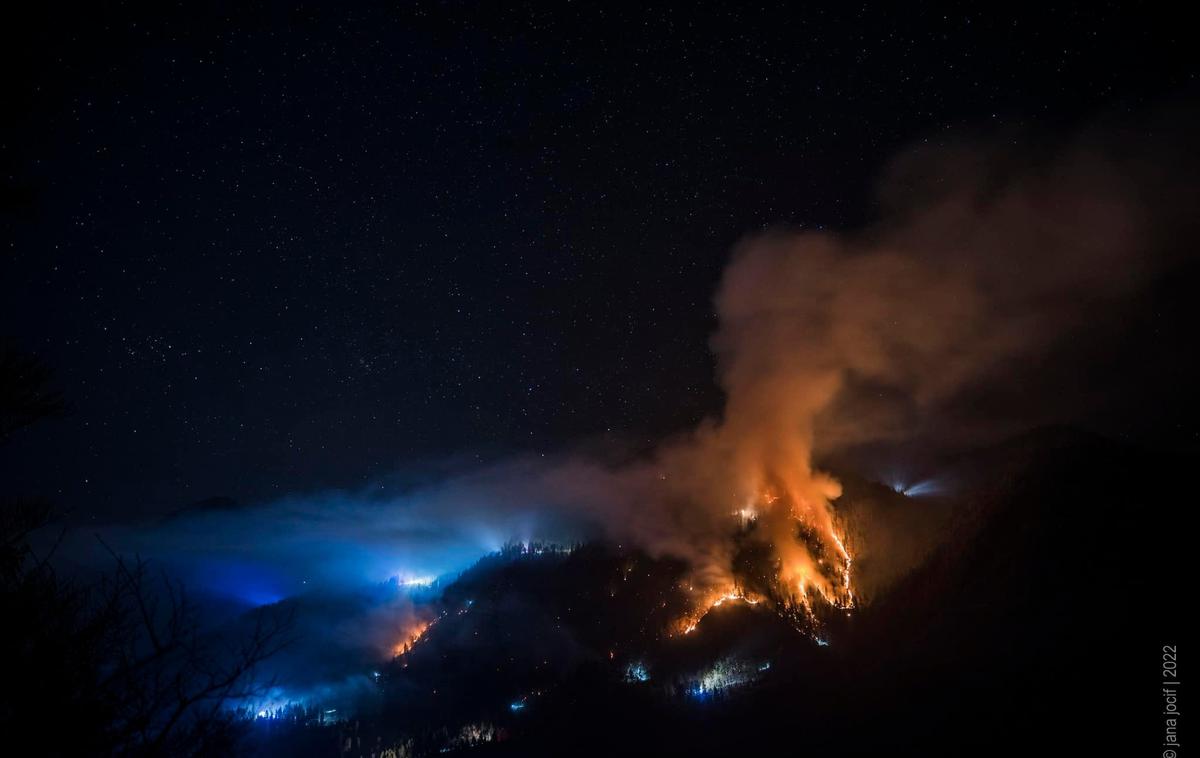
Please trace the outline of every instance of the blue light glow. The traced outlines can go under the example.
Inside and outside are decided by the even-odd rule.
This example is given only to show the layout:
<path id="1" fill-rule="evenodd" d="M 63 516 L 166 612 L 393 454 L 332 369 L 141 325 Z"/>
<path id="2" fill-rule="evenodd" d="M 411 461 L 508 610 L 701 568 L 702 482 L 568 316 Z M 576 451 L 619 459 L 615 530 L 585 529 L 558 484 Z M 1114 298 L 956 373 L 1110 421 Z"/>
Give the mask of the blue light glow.
<path id="1" fill-rule="evenodd" d="M 939 495 L 944 493 L 946 489 L 945 483 L 937 478 L 931 478 L 912 483 L 899 479 L 891 479 L 887 485 L 896 492 L 907 497 L 918 497 Z"/>
<path id="2" fill-rule="evenodd" d="M 903 493 L 909 497 L 917 497 L 941 494 L 945 489 L 944 484 L 937 479 L 927 479 L 912 485 L 906 488 Z"/>
<path id="3" fill-rule="evenodd" d="M 628 682 L 644 682 L 649 681 L 650 676 L 644 664 L 640 662 L 633 662 L 627 667 L 625 677 Z"/>
<path id="4" fill-rule="evenodd" d="M 710 668 L 702 672 L 687 690 L 688 694 L 697 699 L 704 700 L 711 698 L 713 694 L 749 684 L 757 679 L 764 668 L 735 657 L 729 657 L 715 662 Z"/>
<path id="5" fill-rule="evenodd" d="M 268 605 L 278 602 L 288 595 L 288 582 L 279 572 L 260 564 L 235 560 L 200 560 L 182 572 L 198 589 L 214 596 L 228 598 L 253 607 Z"/>
<path id="6" fill-rule="evenodd" d="M 397 581 L 400 586 L 412 588 L 427 588 L 433 585 L 437 577 L 429 575 L 419 576 L 408 576 L 401 574 L 397 576 Z"/>

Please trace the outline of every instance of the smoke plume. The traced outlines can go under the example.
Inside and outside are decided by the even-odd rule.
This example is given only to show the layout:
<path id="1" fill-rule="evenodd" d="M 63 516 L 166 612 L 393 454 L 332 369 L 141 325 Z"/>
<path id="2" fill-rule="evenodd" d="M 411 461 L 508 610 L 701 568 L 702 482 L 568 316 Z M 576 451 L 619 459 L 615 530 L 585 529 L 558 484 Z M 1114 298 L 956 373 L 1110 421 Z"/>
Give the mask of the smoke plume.
<path id="1" fill-rule="evenodd" d="M 719 415 L 660 445 L 651 455 L 616 465 L 573 454 L 505 461 L 394 497 L 337 493 L 225 514 L 186 517 L 186 549 L 234 554 L 244 549 L 276 565 L 293 559 L 311 577 L 323 566 L 370 566 L 375 578 L 406 568 L 436 574 L 479 549 L 494 549 L 507 539 L 604 537 L 689 561 L 701 591 L 719 590 L 733 583 L 734 534 L 747 529 L 773 549 L 782 598 L 800 605 L 817 596 L 838 607 L 855 603 L 853 553 L 837 511 L 839 482 L 813 465 L 823 456 L 875 443 L 956 446 L 1034 424 L 1071 419 L 1103 399 L 1105 382 L 1090 371 L 1121 328 L 1123 308 L 1191 252 L 1181 241 L 1195 240 L 1195 173 L 1188 152 L 1170 149 L 1164 131 L 1186 132 L 1177 114 L 1132 128 L 1094 128 L 1066 141 L 948 139 L 938 146 L 923 145 L 896 158 L 879 185 L 880 222 L 854 233 L 779 229 L 739 243 L 715 295 L 719 326 L 711 342 L 727 404 Z M 155 529 L 142 544 L 169 550 L 174 523 Z M 233 535 L 254 535 L 251 545 L 229 545 Z M 1157 153 L 1137 133 L 1155 130 Z"/>

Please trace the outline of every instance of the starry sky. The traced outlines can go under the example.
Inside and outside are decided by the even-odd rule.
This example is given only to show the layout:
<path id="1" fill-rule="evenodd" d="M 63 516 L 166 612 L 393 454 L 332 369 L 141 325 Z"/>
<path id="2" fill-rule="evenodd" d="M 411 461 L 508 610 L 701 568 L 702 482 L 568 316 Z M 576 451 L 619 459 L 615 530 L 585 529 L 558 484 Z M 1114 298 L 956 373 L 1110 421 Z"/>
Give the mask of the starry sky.
<path id="1" fill-rule="evenodd" d="M 711 297 L 734 243 L 767 227 L 851 228 L 873 217 L 872 182 L 889 157 L 906 145 L 958 133 L 1066 126 L 1104 113 L 1136 110 L 1194 87 L 1197 68 L 1190 34 L 1170 18 L 1139 17 L 1109 4 L 980 11 L 779 4 L 680 11 L 597 3 L 500 4 L 417 3 L 402 7 L 245 3 L 218 10 L 162 4 L 32 12 L 2 32 L 8 115 L 0 129 L 4 246 L 0 267 L 0 337 L 47 360 L 71 406 L 67 415 L 27 432 L 2 463 L 6 479 L 91 519 L 160 513 L 217 495 L 250 502 L 325 488 L 352 488 L 462 460 L 578 444 L 646 445 L 721 408 L 708 341 L 715 324 Z"/>

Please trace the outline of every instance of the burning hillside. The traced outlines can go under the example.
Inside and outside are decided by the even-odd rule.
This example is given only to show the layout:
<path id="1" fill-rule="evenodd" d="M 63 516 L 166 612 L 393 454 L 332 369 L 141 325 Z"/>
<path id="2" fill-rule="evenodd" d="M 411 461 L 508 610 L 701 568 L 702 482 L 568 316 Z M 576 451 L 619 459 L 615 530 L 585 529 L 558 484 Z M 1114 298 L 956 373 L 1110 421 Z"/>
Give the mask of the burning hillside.
<path id="1" fill-rule="evenodd" d="M 946 737 L 911 729 L 936 713 L 957 718 L 954 735 L 1002 727 L 1011 731 L 996 744 L 1020 744 L 1032 711 L 1046 707 L 1046 692 L 1066 690 L 1081 674 L 1052 666 L 1061 639 L 1076 639 L 1082 654 L 1099 657 L 1132 639 L 1140 644 L 1155 633 L 1112 621 L 1111 592 L 1135 593 L 1132 577 L 1092 582 L 1105 559 L 1097 549 L 1115 537 L 1108 522 L 1082 520 L 1082 508 L 1113 515 L 1135 494 L 1159 498 L 1172 489 L 1168 478 L 1148 489 L 1139 474 L 1158 469 L 1145 454 L 1084 435 L 1049 431 L 960 459 L 949 472 L 965 487 L 954 536 L 915 571 L 851 616 L 816 592 L 809 611 L 770 594 L 763 582 L 778 582 L 776 551 L 742 533 L 735 560 L 738 589 L 696 605 L 687 564 L 600 542 L 568 548 L 516 544 L 484 559 L 441 590 L 421 612 L 437 620 L 411 643 L 412 629 L 399 630 L 406 649 L 393 662 L 380 664 L 369 695 L 355 705 L 315 701 L 306 715 L 278 715 L 257 725 L 271 733 L 271 750 L 292 744 L 280 736 L 301 730 L 331 709 L 357 716 L 317 730 L 322 739 L 343 740 L 349 735 L 365 744 L 407 745 L 414 756 L 471 750 L 485 744 L 505 755 L 648 753 L 718 755 L 802 740 L 811 750 L 872 754 L 899 746 L 926 751 Z M 1106 713 L 1115 706 L 1096 681 L 1138 677 L 1126 663 L 1112 663 L 1082 676 L 1091 684 L 1066 711 Z M 857 483 L 843 496 L 843 507 L 928 509 L 930 503 Z M 877 725 L 847 751 L 843 732 L 858 717 Z M 1146 604 L 1165 602 L 1168 584 L 1142 592 Z M 1103 481 L 1086 475 L 1097 465 L 1109 474 Z M 1109 737 L 1123 741 L 1129 730 L 1119 727 Z M 990 690 L 978 685 L 983 670 Z"/>

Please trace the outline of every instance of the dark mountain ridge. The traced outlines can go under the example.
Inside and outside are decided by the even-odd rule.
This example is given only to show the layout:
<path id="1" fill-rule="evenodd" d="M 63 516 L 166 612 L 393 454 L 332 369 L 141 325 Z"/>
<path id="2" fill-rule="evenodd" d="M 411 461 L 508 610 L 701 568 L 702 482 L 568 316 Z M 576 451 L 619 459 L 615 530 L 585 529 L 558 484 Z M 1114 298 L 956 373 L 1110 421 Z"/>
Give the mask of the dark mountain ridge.
<path id="1" fill-rule="evenodd" d="M 522 545 L 483 560 L 444 589 L 435 621 L 409 653 L 399 656 L 380 676 L 378 701 L 356 721 L 336 727 L 338 742 L 355 750 L 405 743 L 416 753 L 467 750 L 480 755 L 732 755 L 785 747 L 817 755 L 1069 750 L 1074 754 L 1156 744 L 1159 648 L 1182 619 L 1182 550 L 1169 548 L 1181 528 L 1164 517 L 1188 469 L 1181 459 L 1058 427 L 1034 432 L 963 457 L 947 468 L 957 485 L 943 537 L 923 561 L 850 614 L 826 613 L 819 629 L 801 629 L 766 604 L 729 603 L 706 616 L 691 635 L 669 634 L 670 622 L 687 612 L 683 564 L 600 543 L 564 550 Z M 842 508 L 868 497 L 902 509 L 901 495 L 862 480 L 848 482 Z M 282 738 L 263 743 L 275 748 L 296 743 Z M 1099 719 L 1106 729 L 1078 729 Z"/>

